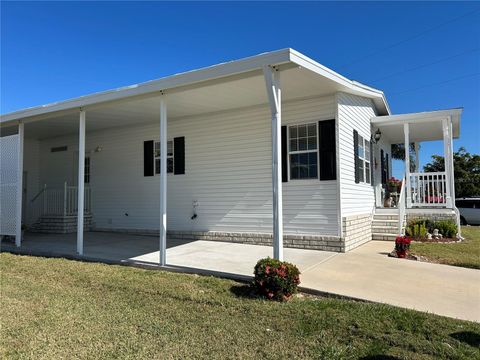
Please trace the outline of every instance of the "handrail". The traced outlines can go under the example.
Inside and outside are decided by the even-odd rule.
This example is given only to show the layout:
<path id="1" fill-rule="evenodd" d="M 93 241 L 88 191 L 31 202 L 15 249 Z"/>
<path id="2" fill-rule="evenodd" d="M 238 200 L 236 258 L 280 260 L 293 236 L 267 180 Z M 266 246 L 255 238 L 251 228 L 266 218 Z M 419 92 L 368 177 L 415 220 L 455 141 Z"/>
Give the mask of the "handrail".
<path id="1" fill-rule="evenodd" d="M 43 188 L 31 199 L 31 203 L 33 203 L 41 194 L 45 192 L 47 188 L 46 185 L 46 183 Z"/>
<path id="2" fill-rule="evenodd" d="M 402 185 L 398 202 L 397 207 L 398 207 L 399 215 L 398 233 L 400 236 L 403 235 L 403 230 L 402 232 L 403 227 L 403 223 L 405 215 L 405 192 L 406 182 L 405 175 L 403 178 Z"/>

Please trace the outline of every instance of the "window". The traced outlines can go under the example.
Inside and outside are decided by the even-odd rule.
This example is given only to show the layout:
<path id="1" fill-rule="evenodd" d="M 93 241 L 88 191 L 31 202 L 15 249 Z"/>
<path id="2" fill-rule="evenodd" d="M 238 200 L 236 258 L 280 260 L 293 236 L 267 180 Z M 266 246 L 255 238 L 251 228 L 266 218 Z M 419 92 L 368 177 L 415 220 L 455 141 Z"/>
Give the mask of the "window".
<path id="1" fill-rule="evenodd" d="M 370 173 L 371 171 L 370 156 L 370 141 L 366 140 L 362 136 L 358 135 L 358 154 L 359 162 L 358 166 L 359 176 L 359 181 L 361 182 L 370 183 L 371 179 Z"/>
<path id="2" fill-rule="evenodd" d="M 174 161 L 173 142 L 174 141 L 171 140 L 167 141 L 167 173 L 173 173 L 174 169 Z M 160 142 L 155 142 L 154 147 L 154 158 L 155 170 L 155 174 L 160 174 L 160 166 L 161 162 L 160 155 Z"/>
<path id="3" fill-rule="evenodd" d="M 317 132 L 317 124 L 315 123 L 308 124 L 289 126 L 289 131 L 288 135 L 289 143 L 289 153 L 290 179 L 318 179 L 318 155 Z"/>
<path id="4" fill-rule="evenodd" d="M 85 157 L 84 175 L 84 183 L 89 184 L 90 182 L 90 157 Z"/>

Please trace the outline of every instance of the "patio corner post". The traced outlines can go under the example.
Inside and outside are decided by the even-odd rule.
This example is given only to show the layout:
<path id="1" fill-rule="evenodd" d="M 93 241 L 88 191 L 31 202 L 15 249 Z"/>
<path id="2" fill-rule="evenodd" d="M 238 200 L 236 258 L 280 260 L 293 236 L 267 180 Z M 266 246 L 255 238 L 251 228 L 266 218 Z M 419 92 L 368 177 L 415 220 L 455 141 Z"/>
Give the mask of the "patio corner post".
<path id="1" fill-rule="evenodd" d="M 77 221 L 77 252 L 79 255 L 83 255 L 83 251 L 84 221 L 84 177 L 85 155 L 85 130 L 86 114 L 84 110 L 80 108 L 79 121 L 79 134 L 78 157 L 78 180 Z"/>
<path id="2" fill-rule="evenodd" d="M 15 243 L 17 247 L 21 247 L 22 235 L 22 219 L 23 185 L 23 168 L 24 146 L 24 123 L 19 121 L 18 128 L 18 155 L 17 174 L 16 213 L 16 228 Z"/>
<path id="3" fill-rule="evenodd" d="M 272 205 L 273 215 L 273 253 L 275 259 L 283 260 L 283 210 L 282 187 L 281 144 L 281 97 L 280 72 L 272 66 L 264 66 L 263 69 L 267 90 L 272 119 L 271 125 L 272 137 L 272 185 L 273 201 Z"/>
<path id="4" fill-rule="evenodd" d="M 406 202 L 407 208 L 411 208 L 412 200 L 411 194 L 410 179 L 410 146 L 409 127 L 409 123 L 405 123 L 404 126 L 404 137 L 405 159 L 405 182 L 406 198 Z"/>
<path id="5" fill-rule="evenodd" d="M 160 99 L 160 170 L 160 236 L 159 266 L 166 266 L 166 249 L 167 227 L 167 150 L 167 107 L 164 95 L 162 95 Z"/>
<path id="6" fill-rule="evenodd" d="M 443 130 L 444 156 L 445 177 L 446 185 L 446 206 L 449 208 L 453 208 L 454 202 L 452 198 L 454 195 L 454 190 L 453 159 L 452 126 L 451 121 L 450 117 L 443 120 L 442 124 Z"/>

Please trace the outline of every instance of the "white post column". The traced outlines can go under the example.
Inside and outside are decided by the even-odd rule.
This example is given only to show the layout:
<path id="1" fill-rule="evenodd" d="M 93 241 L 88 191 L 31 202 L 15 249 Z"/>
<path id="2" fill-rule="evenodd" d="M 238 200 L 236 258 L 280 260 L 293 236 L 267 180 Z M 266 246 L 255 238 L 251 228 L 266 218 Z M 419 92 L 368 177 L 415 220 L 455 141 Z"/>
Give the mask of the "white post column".
<path id="1" fill-rule="evenodd" d="M 415 168 L 416 172 L 420 172 L 419 152 L 419 143 L 417 142 L 415 142 L 415 157 L 416 155 L 415 162 L 416 160 Z"/>
<path id="2" fill-rule="evenodd" d="M 453 208 L 452 189 L 454 188 L 453 183 L 453 156 L 452 149 L 451 119 L 449 118 L 443 120 L 442 124 L 443 130 L 444 154 L 445 179 L 446 185 L 446 204 L 447 208 Z"/>
<path id="3" fill-rule="evenodd" d="M 16 206 L 16 230 L 15 243 L 17 247 L 21 247 L 22 235 L 22 212 L 23 190 L 23 167 L 24 145 L 24 123 L 19 121 L 18 128 L 18 146 L 17 183 Z"/>
<path id="4" fill-rule="evenodd" d="M 160 233 L 159 266 L 166 266 L 166 247 L 167 225 L 167 152 L 167 107 L 163 94 L 160 99 L 160 165 Z"/>
<path id="5" fill-rule="evenodd" d="M 83 246 L 84 224 L 84 177 L 85 155 L 85 128 L 86 116 L 85 111 L 81 108 L 79 119 L 79 141 L 78 152 L 78 186 L 77 188 L 78 198 L 77 202 L 78 206 L 77 215 L 77 252 L 79 255 L 83 255 Z"/>
<path id="6" fill-rule="evenodd" d="M 409 123 L 405 123 L 404 126 L 404 137 L 405 159 L 405 183 L 406 189 L 405 187 L 407 197 L 406 202 L 407 208 L 411 208 L 412 196 L 411 198 L 410 176 L 410 155 L 409 148 L 410 150 L 409 129 Z"/>
<path id="7" fill-rule="evenodd" d="M 272 117 L 272 174 L 273 212 L 273 241 L 274 259 L 283 260 L 283 210 L 282 187 L 281 144 L 281 98 L 280 73 L 275 69 L 266 65 L 263 69 Z"/>

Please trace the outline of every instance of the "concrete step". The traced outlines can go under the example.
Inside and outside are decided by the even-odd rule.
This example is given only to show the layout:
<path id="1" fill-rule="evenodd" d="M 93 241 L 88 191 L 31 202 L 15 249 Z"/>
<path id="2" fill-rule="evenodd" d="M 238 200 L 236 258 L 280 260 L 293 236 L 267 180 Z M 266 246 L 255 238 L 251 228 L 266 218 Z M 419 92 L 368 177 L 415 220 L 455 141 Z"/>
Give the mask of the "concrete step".
<path id="1" fill-rule="evenodd" d="M 375 210 L 375 214 L 396 214 L 398 213 L 398 209 L 396 208 L 376 208 Z"/>
<path id="2" fill-rule="evenodd" d="M 373 220 L 394 220 L 398 221 L 399 217 L 398 215 L 379 214 L 376 214 L 373 216 Z"/>
<path id="3" fill-rule="evenodd" d="M 398 235 L 395 233 L 378 233 L 372 232 L 372 240 L 378 240 L 391 241 L 395 241 L 395 240 Z"/>
<path id="4" fill-rule="evenodd" d="M 398 226 L 372 226 L 372 233 L 383 233 L 387 234 L 392 233 L 396 233 L 398 230 Z"/>
<path id="5" fill-rule="evenodd" d="M 372 226 L 398 226 L 398 219 L 375 219 L 375 217 L 372 221 Z"/>

